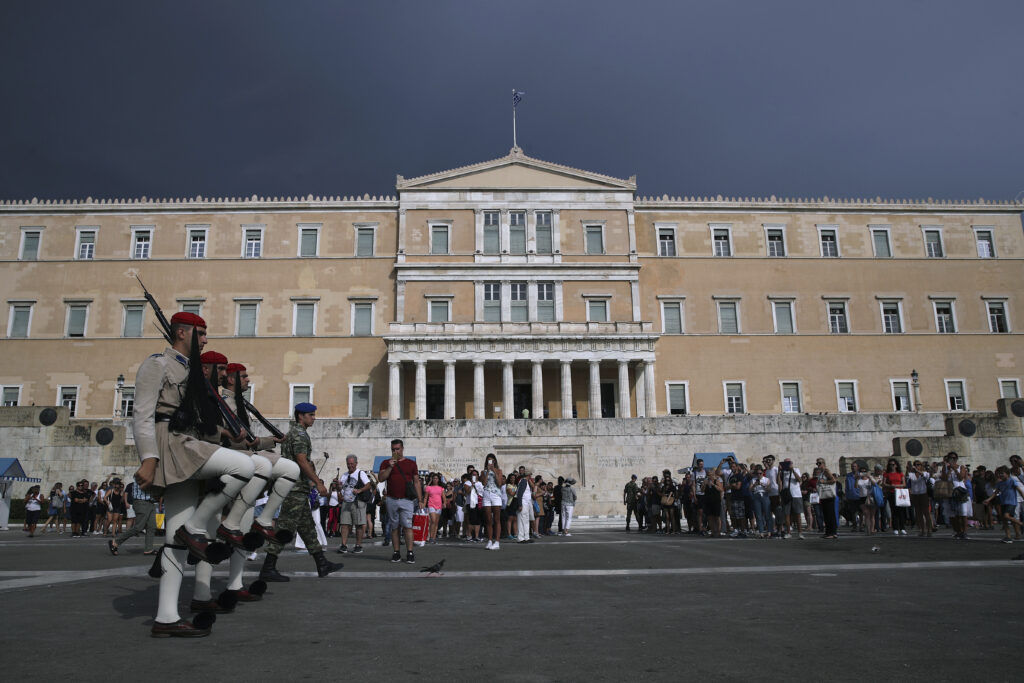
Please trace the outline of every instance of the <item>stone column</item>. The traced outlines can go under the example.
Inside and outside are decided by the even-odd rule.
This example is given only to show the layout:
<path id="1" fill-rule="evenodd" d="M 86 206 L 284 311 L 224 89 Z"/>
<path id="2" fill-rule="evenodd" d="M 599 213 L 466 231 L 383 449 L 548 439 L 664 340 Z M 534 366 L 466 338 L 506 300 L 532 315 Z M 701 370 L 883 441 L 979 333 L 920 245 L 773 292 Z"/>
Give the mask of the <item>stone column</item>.
<path id="1" fill-rule="evenodd" d="M 645 391 L 646 417 L 656 417 L 656 411 L 655 384 L 654 362 L 650 361 L 645 364 Z"/>
<path id="2" fill-rule="evenodd" d="M 618 360 L 618 379 L 619 401 L 620 406 L 619 417 L 627 418 L 631 417 L 629 384 L 628 361 L 624 360 Z"/>
<path id="3" fill-rule="evenodd" d="M 638 361 L 634 370 L 634 391 L 637 403 L 637 417 L 647 417 L 646 406 L 645 379 L 645 361 Z"/>
<path id="4" fill-rule="evenodd" d="M 513 360 L 502 360 L 502 374 L 503 402 L 502 411 L 504 419 L 514 419 L 513 378 Z"/>
<path id="5" fill-rule="evenodd" d="M 542 361 L 538 360 L 532 360 L 532 375 L 531 379 L 532 397 L 532 404 L 531 417 L 535 419 L 541 419 L 544 417 L 543 402 L 543 389 L 542 366 Z"/>
<path id="6" fill-rule="evenodd" d="M 485 419 L 485 401 L 484 378 L 484 362 L 481 360 L 473 360 L 474 372 L 474 378 L 473 382 L 474 392 L 473 396 L 474 410 L 473 419 Z"/>
<path id="7" fill-rule="evenodd" d="M 571 419 L 573 416 L 573 402 L 571 372 L 571 361 L 567 360 L 560 360 L 561 370 L 561 395 L 562 411 L 561 415 L 563 419 Z"/>
<path id="8" fill-rule="evenodd" d="M 455 419 L 455 360 L 444 360 L 445 371 L 444 380 L 444 415 L 445 419 Z"/>
<path id="9" fill-rule="evenodd" d="M 426 382 L 425 361 L 417 360 L 415 364 L 415 420 L 426 420 Z"/>
<path id="10" fill-rule="evenodd" d="M 600 383 L 600 363 L 596 360 L 589 360 L 589 417 L 592 419 L 600 418 L 602 414 Z"/>
<path id="11" fill-rule="evenodd" d="M 401 363 L 397 361 L 389 361 L 389 383 L 388 408 L 389 418 L 394 420 L 401 419 L 400 386 L 400 373 Z"/>

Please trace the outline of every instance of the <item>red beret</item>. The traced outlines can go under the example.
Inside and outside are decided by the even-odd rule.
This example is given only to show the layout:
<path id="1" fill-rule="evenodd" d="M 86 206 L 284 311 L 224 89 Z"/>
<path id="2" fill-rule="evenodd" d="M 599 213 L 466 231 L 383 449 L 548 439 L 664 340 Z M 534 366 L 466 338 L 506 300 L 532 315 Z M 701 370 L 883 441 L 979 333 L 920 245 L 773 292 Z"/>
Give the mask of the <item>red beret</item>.
<path id="1" fill-rule="evenodd" d="M 246 372 L 247 370 L 245 366 L 239 363 L 229 363 L 226 369 L 229 374 L 236 372 Z"/>
<path id="2" fill-rule="evenodd" d="M 198 315 L 187 312 L 178 312 L 173 315 L 171 319 L 171 324 L 182 324 L 205 328 L 207 325 L 204 319 Z"/>
<path id="3" fill-rule="evenodd" d="M 208 351 L 201 354 L 200 359 L 202 364 L 226 364 L 229 360 L 222 354 L 215 351 Z"/>

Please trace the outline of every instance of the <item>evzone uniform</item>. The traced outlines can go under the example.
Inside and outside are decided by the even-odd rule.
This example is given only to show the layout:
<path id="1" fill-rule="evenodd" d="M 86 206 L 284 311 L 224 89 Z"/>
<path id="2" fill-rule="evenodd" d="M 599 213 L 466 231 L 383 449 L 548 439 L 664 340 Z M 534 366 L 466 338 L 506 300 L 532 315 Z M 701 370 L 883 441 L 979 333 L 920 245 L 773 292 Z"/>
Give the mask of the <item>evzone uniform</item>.
<path id="1" fill-rule="evenodd" d="M 200 438 L 195 426 L 175 424 L 176 430 L 171 430 L 171 420 L 184 400 L 189 373 L 190 359 L 171 346 L 162 353 L 152 355 L 141 364 L 136 377 L 133 429 L 136 447 L 142 464 L 135 478 L 142 479 L 152 468 L 152 484 L 146 488 L 164 489 L 165 527 L 168 531 L 168 542 L 161 550 L 158 560 L 160 575 L 158 608 L 151 634 L 155 637 L 195 637 L 208 635 L 213 619 L 205 618 L 194 623 L 181 619 L 178 610 L 178 600 L 186 562 L 190 553 L 201 559 L 219 560 L 206 554 L 213 550 L 205 535 L 209 520 L 219 513 L 224 506 L 234 501 L 228 520 L 241 519 L 245 506 L 236 496 L 252 478 L 255 468 L 251 457 Z M 184 325 L 187 336 L 205 337 L 206 322 L 196 314 L 178 313 L 171 318 L 172 332 Z M 200 499 L 200 484 L 208 480 L 218 480 L 207 491 Z"/>
<path id="2" fill-rule="evenodd" d="M 229 447 L 244 453 L 252 459 L 255 474 L 239 493 L 239 497 L 246 506 L 237 528 L 227 517 L 221 524 L 219 514 L 210 519 L 207 529 L 208 536 L 223 538 L 233 544 L 229 567 L 227 590 L 214 600 L 212 596 L 211 583 L 213 566 L 203 560 L 197 564 L 191 611 L 231 612 L 237 602 L 259 601 L 266 586 L 260 581 L 248 590 L 243 588 L 243 573 L 248 552 L 257 548 L 267 539 L 276 538 L 273 526 L 274 514 L 300 477 L 299 466 L 293 461 L 282 458 L 275 450 L 278 442 L 271 437 L 258 437 L 249 443 L 241 440 L 231 442 Z M 204 365 L 226 363 L 228 376 L 247 371 L 243 365 L 235 363 L 227 364 L 227 359 L 219 353 L 209 352 L 203 354 Z M 270 486 L 268 500 L 260 517 L 254 520 L 254 507 L 266 486 Z M 234 389 L 223 387 L 220 394 L 230 408 L 237 406 Z M 248 429 L 251 422 L 245 412 L 236 412 L 240 422 Z M 243 537 L 242 530 L 251 530 Z M 215 368 L 211 376 L 217 377 Z"/>

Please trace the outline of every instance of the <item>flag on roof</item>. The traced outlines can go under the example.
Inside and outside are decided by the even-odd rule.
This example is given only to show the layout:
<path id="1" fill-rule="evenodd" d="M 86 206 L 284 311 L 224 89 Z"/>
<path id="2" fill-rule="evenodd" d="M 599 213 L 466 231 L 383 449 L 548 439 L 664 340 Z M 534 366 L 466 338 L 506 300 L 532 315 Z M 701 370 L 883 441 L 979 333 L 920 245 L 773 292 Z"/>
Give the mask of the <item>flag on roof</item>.
<path id="1" fill-rule="evenodd" d="M 513 106 L 514 108 L 521 102 L 522 96 L 526 94 L 524 91 L 520 91 L 513 89 Z"/>

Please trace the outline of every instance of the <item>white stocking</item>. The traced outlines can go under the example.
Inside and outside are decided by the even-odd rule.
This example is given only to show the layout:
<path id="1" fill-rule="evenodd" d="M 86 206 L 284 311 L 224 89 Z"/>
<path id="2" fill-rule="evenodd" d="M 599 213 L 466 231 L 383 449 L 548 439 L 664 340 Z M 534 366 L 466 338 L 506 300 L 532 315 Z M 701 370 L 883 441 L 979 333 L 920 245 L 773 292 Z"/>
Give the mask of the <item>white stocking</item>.
<path id="1" fill-rule="evenodd" d="M 178 599 L 188 552 L 184 549 L 175 549 L 165 546 L 161 550 L 161 566 L 164 574 L 160 577 L 158 611 L 156 617 L 157 622 L 168 624 L 177 622 L 179 618 L 178 607 Z M 194 515 L 198 493 L 198 481 L 187 481 L 168 486 L 164 492 L 165 524 L 169 536 L 173 536 L 173 531 Z"/>
<path id="2" fill-rule="evenodd" d="M 200 601 L 209 601 L 212 597 L 211 588 L 213 565 L 205 561 L 200 560 L 195 567 L 195 582 L 193 594 L 193 599 Z M 216 532 L 220 522 L 220 515 L 216 514 L 208 521 L 206 532 L 206 537 L 212 540 L 216 540 Z"/>
<path id="3" fill-rule="evenodd" d="M 270 527 L 273 523 L 274 515 L 297 481 L 300 474 L 299 467 L 295 462 L 282 457 L 274 465 L 271 472 L 271 477 L 274 482 L 263 511 L 257 520 L 261 525 Z"/>
<path id="4" fill-rule="evenodd" d="M 232 554 L 230 558 L 228 581 L 227 590 L 240 590 L 243 586 L 243 582 L 242 578 L 248 551 L 237 547 L 232 549 Z M 248 529 L 252 526 L 254 514 L 253 508 L 248 508 L 242 516 L 241 525 L 241 529 Z"/>
<path id="5" fill-rule="evenodd" d="M 225 487 L 219 492 L 208 493 L 195 509 L 194 513 L 184 525 L 188 533 L 203 534 L 210 519 L 221 511 L 224 505 L 235 498 L 244 485 L 253 477 L 254 465 L 248 454 L 220 447 L 214 452 L 203 466 L 193 475 L 192 479 L 208 479 L 219 478 Z M 167 526 L 168 532 L 173 534 L 177 527 Z"/>
<path id="6" fill-rule="evenodd" d="M 224 526 L 233 531 L 241 529 L 243 532 L 248 531 L 248 527 L 240 527 L 242 516 L 247 510 L 252 508 L 271 477 L 272 465 L 268 459 L 254 453 L 250 457 L 254 466 L 254 473 L 251 479 L 242 488 L 238 497 L 233 503 L 228 515 L 224 519 Z"/>

